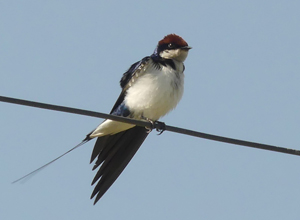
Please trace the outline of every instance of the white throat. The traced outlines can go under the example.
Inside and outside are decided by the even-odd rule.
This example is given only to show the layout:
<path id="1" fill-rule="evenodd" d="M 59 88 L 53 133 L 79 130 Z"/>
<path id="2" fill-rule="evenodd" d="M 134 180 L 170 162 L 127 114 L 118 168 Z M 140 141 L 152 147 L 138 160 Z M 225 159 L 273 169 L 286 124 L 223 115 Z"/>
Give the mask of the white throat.
<path id="1" fill-rule="evenodd" d="M 188 50 L 184 50 L 179 48 L 180 49 L 164 50 L 159 54 L 162 58 L 167 59 L 172 59 L 176 60 L 180 62 L 184 62 L 187 57 L 188 53 Z"/>

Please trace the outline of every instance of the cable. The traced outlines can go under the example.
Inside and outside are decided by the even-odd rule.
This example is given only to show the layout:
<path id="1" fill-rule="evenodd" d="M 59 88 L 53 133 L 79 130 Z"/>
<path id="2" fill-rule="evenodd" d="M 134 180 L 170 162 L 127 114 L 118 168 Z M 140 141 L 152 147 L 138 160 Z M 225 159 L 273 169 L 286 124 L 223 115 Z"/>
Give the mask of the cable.
<path id="1" fill-rule="evenodd" d="M 33 107 L 57 111 L 69 113 L 82 115 L 99 118 L 108 119 L 133 124 L 135 124 L 139 126 L 145 126 L 150 127 L 153 125 L 149 122 L 145 121 L 141 121 L 128 118 L 102 113 L 91 111 L 80 109 L 68 107 L 49 104 L 31 101 L 13 98 L 8 97 L 0 96 L 0 101 L 9 103 L 21 105 Z"/>
<path id="2" fill-rule="evenodd" d="M 0 96 L 0 101 L 10 103 L 27 106 L 57 111 L 76 114 L 100 118 L 109 119 L 117 121 L 122 122 L 133 124 L 140 126 L 147 127 L 160 128 L 158 124 L 151 124 L 150 122 L 121 117 L 113 115 L 107 114 L 91 111 L 68 107 L 48 104 L 13 98 L 8 97 Z M 186 135 L 207 139 L 215 141 L 233 144 L 243 146 L 272 151 L 288 154 L 300 156 L 300 150 L 286 148 L 270 145 L 258 143 L 236 139 L 220 136 L 204 133 L 186 129 L 176 127 L 168 125 L 165 125 L 165 130 Z"/>

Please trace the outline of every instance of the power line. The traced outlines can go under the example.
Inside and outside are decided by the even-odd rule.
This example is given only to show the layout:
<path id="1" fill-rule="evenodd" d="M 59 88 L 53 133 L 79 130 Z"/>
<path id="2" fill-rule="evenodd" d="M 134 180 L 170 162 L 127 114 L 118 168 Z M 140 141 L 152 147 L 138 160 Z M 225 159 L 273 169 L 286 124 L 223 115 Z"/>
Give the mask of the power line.
<path id="1" fill-rule="evenodd" d="M 157 123 L 151 124 L 150 122 L 121 117 L 113 115 L 80 109 L 67 107 L 37 102 L 20 99 L 13 98 L 9 97 L 0 96 L 0 101 L 10 103 L 27 106 L 45 109 L 63 112 L 76 114 L 100 118 L 109 119 L 117 121 L 122 122 L 133 124 L 140 126 L 147 127 L 160 128 Z M 300 156 L 300 151 L 298 150 L 286 148 L 270 145 L 258 143 L 236 139 L 220 136 L 204 133 L 186 129 L 176 127 L 168 125 L 166 125 L 165 130 L 186 135 L 207 139 L 215 141 L 233 144 L 243 146 L 261 149 L 283 153 L 288 154 Z"/>

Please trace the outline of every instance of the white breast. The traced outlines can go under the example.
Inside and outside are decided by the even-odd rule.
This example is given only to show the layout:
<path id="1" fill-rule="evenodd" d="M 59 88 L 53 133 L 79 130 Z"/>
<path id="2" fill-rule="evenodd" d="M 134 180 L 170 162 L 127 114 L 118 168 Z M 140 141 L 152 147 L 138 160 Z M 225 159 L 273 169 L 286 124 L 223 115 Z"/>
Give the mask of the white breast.
<path id="1" fill-rule="evenodd" d="M 176 107 L 181 98 L 183 94 L 183 88 L 184 80 L 183 67 L 184 69 L 183 63 L 175 61 L 176 71 L 169 66 L 165 67 L 163 65 L 161 69 L 157 69 L 150 59 L 149 64 L 145 70 L 145 73 L 140 76 L 128 90 L 125 99 L 125 104 L 133 114 L 133 118 L 139 118 L 142 116 L 149 119 L 153 120 L 157 120 L 161 117 L 166 114 L 171 110 Z"/>

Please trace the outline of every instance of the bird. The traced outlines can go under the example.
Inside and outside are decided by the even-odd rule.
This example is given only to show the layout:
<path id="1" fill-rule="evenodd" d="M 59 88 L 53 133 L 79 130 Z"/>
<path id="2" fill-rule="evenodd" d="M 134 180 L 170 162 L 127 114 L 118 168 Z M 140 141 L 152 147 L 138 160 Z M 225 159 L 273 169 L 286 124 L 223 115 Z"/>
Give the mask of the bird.
<path id="1" fill-rule="evenodd" d="M 160 118 L 168 113 L 177 106 L 182 97 L 184 88 L 184 73 L 185 67 L 183 63 L 187 57 L 188 53 L 191 48 L 183 38 L 175 34 L 169 34 L 159 41 L 152 55 L 145 57 L 139 61 L 131 65 L 129 69 L 124 73 L 120 81 L 121 92 L 110 113 L 112 115 L 147 121 L 153 123 L 158 123 L 160 132 L 164 131 L 164 123 L 158 122 Z M 152 129 L 122 122 L 106 119 L 95 129 L 86 135 L 85 139 L 70 150 L 53 160 L 37 169 L 13 182 L 14 183 L 26 178 L 39 171 L 73 150 L 95 138 L 97 139 L 94 146 L 91 156 L 90 163 L 94 163 L 92 170 L 98 169 L 94 178 L 91 184 L 95 186 L 90 198 L 94 198 L 94 206 L 107 191 L 123 171 L 140 147 Z"/>
<path id="2" fill-rule="evenodd" d="M 123 75 L 120 81 L 120 85 L 122 89 L 121 93 L 110 113 L 114 115 L 153 122 L 158 120 L 176 107 L 182 97 L 184 88 L 184 73 L 185 67 L 183 63 L 187 57 L 188 53 L 191 48 L 183 38 L 175 34 L 169 34 L 159 41 L 157 46 L 151 56 L 147 56 L 132 65 Z M 96 129 L 89 133 L 84 141 L 86 141 L 97 138 L 91 157 L 90 164 L 97 158 L 93 170 L 99 168 L 92 182 L 92 185 L 96 184 L 92 193 L 91 200 L 95 197 L 94 204 L 96 204 L 122 172 L 145 140 L 149 133 L 149 128 L 142 127 L 131 124 L 106 119 Z"/>

